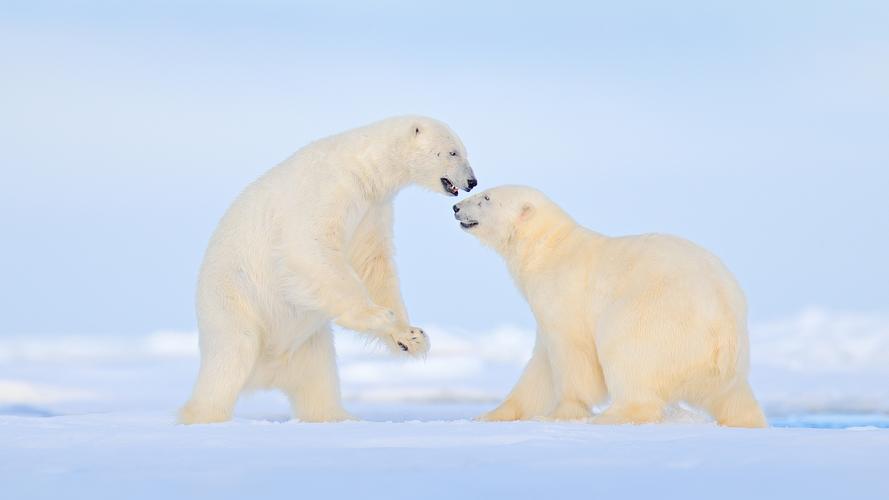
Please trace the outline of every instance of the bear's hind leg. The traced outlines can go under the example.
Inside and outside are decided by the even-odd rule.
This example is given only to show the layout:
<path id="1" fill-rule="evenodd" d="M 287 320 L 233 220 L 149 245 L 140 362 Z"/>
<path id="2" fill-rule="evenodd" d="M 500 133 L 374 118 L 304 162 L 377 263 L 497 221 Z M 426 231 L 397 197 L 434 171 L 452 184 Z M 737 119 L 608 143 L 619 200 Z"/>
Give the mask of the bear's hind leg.
<path id="1" fill-rule="evenodd" d="M 259 349 L 258 337 L 253 331 L 234 328 L 226 331 L 212 332 L 210 338 L 203 338 L 201 344 L 201 363 L 198 376 L 191 398 L 179 413 L 179 422 L 185 424 L 213 423 L 226 421 L 230 419 L 239 395 L 247 381 L 257 360 Z"/>
<path id="2" fill-rule="evenodd" d="M 719 425 L 730 427 L 763 428 L 768 425 L 764 415 L 758 403 L 755 399 L 748 383 L 744 381 L 733 386 L 723 394 L 709 401 L 705 406 L 715 419 Z"/>
<path id="3" fill-rule="evenodd" d="M 303 422 L 332 422 L 356 419 L 342 407 L 333 336 L 329 326 L 325 326 L 307 339 L 291 356 L 287 362 L 276 375 L 276 385 L 286 393 L 290 401 L 294 417 Z"/>

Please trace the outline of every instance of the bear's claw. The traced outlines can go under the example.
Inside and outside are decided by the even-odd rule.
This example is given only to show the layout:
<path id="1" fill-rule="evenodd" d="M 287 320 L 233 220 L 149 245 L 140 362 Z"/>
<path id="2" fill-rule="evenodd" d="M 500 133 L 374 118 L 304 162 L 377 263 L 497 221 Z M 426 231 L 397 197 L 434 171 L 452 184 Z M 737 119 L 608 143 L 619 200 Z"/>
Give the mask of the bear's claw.
<path id="1" fill-rule="evenodd" d="M 428 352 L 429 346 L 428 339 L 423 330 L 415 327 L 410 327 L 405 331 L 400 331 L 392 334 L 392 346 L 399 351 L 415 356 L 423 356 Z"/>

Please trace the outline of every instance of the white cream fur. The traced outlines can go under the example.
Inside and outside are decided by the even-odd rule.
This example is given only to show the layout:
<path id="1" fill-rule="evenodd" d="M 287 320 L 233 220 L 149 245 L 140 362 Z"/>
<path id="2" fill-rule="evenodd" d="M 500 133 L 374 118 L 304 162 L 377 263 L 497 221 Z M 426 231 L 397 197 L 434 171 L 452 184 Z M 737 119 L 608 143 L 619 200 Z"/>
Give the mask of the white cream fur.
<path id="1" fill-rule="evenodd" d="M 745 297 L 735 279 L 716 257 L 687 240 L 668 235 L 652 234 L 611 238 L 583 228 L 540 192 L 527 187 L 503 186 L 479 193 L 457 204 L 456 218 L 465 224 L 478 223 L 466 230 L 500 253 L 537 319 L 538 327 L 535 351 L 518 383 L 500 406 L 479 418 L 489 421 L 516 420 L 538 418 L 565 420 L 591 419 L 598 423 L 645 423 L 661 421 L 666 406 L 682 401 L 708 411 L 721 426 L 762 427 L 767 424 L 748 384 L 748 344 Z M 594 418 L 590 408 L 607 402 L 611 405 Z"/>
<path id="2" fill-rule="evenodd" d="M 448 178 L 455 186 L 468 191 L 474 178 L 461 141 L 445 124 L 426 117 L 407 116 L 392 118 L 314 142 L 305 147 L 255 181 L 231 205 L 211 239 L 200 273 L 196 301 L 200 335 L 201 367 L 191 398 L 179 414 L 183 424 L 228 421 L 241 390 L 253 388 L 277 388 L 287 393 L 297 419 L 314 422 L 344 420 L 352 417 L 342 408 L 330 321 L 352 330 L 370 333 L 395 352 L 423 356 L 429 347 L 423 330 L 410 326 L 392 257 L 392 198 L 403 187 L 414 183 L 445 194 L 440 178 Z"/>

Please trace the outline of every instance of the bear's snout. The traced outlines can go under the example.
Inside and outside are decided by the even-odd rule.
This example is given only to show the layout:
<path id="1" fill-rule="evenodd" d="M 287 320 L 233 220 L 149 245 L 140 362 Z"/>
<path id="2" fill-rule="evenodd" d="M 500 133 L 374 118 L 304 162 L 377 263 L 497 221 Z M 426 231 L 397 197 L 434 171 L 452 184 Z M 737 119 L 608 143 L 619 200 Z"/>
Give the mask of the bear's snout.
<path id="1" fill-rule="evenodd" d="M 468 179 L 467 183 L 468 187 L 467 191 L 471 191 L 473 188 L 477 186 L 477 179 L 473 177 L 473 178 Z M 454 210 L 455 208 L 455 213 L 456 212 L 460 209 L 455 205 Z"/>

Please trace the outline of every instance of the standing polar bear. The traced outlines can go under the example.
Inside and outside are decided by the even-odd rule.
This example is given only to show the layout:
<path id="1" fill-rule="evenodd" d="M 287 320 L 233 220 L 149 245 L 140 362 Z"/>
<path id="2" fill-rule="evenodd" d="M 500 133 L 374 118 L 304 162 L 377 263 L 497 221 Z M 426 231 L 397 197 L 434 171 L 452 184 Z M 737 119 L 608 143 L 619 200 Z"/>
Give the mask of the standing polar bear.
<path id="1" fill-rule="evenodd" d="M 249 186 L 228 209 L 211 239 L 200 271 L 196 304 L 200 335 L 201 365 L 192 396 L 179 414 L 182 423 L 205 423 L 229 420 L 239 394 L 246 388 L 278 388 L 287 394 L 295 416 L 304 422 L 337 421 L 351 418 L 341 403 L 330 321 L 349 329 L 373 334 L 394 351 L 423 356 L 429 347 L 423 330 L 410 327 L 392 258 L 392 199 L 401 188 L 412 183 L 456 197 L 459 188 L 469 191 L 477 184 L 461 140 L 444 123 L 425 117 L 409 116 L 392 118 L 320 140 L 306 146 Z"/>
<path id="2" fill-rule="evenodd" d="M 716 257 L 684 239 L 659 234 L 609 238 L 581 227 L 540 192 L 526 187 L 504 186 L 479 193 L 453 206 L 462 227 L 501 254 L 537 319 L 538 329 L 535 351 L 517 385 L 499 407 L 482 416 L 481 420 L 498 421 L 541 417 L 559 420 L 592 418 L 591 407 L 612 398 L 608 408 L 592 420 L 598 423 L 644 423 L 660 421 L 667 404 L 683 401 L 707 409 L 721 426 L 764 427 L 767 422 L 748 385 L 748 346 L 745 297 L 733 277 Z"/>

